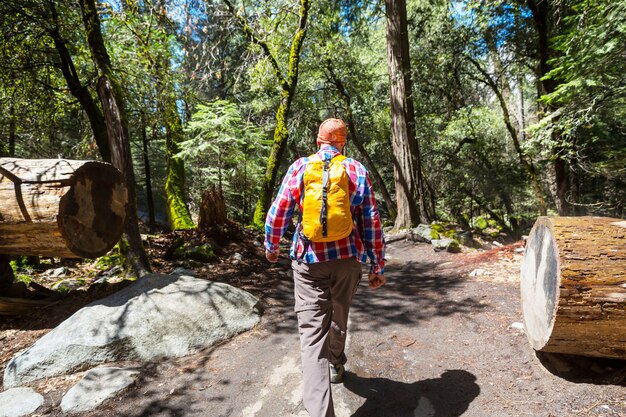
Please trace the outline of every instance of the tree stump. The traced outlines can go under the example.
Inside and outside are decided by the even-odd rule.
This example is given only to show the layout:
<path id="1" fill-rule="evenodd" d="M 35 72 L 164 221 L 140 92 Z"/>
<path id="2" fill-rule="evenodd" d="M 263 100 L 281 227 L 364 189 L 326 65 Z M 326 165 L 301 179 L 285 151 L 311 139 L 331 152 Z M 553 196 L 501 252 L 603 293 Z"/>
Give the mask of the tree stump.
<path id="1" fill-rule="evenodd" d="M 521 288 L 522 308 L 527 336 L 533 348 L 540 351 L 619 359 L 626 359 L 626 220 L 596 217 L 539 217 L 530 234 L 521 270 Z"/>
<path id="2" fill-rule="evenodd" d="M 32 255 L 67 258 L 94 258 L 106 254 L 120 238 L 124 227 L 126 206 L 129 201 L 123 175 L 110 164 L 91 161 L 53 160 L 31 160 L 7 158 L 0 158 L 0 254 L 13 255 Z"/>

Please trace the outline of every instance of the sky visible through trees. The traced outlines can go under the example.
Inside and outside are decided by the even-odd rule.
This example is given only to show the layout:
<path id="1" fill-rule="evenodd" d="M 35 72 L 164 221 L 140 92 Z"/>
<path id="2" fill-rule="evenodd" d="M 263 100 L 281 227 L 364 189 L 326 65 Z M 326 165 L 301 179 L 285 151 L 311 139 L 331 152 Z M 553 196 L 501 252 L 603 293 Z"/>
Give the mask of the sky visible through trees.
<path id="1" fill-rule="evenodd" d="M 134 172 L 139 218 L 177 229 L 193 228 L 203 192 L 214 187 L 222 194 L 229 219 L 245 225 L 260 224 L 279 179 L 294 159 L 314 152 L 317 127 L 327 116 L 349 120 L 352 139 L 346 154 L 364 162 L 373 174 L 385 223 L 403 227 L 434 220 L 456 224 L 468 230 L 488 226 L 521 235 L 540 214 L 625 216 L 626 186 L 626 5 L 622 2 L 575 0 L 527 1 L 334 1 L 114 0 L 96 2 L 102 35 L 112 65 L 110 75 L 119 85 Z M 97 84 L 103 75 L 88 41 L 89 32 L 79 0 L 4 0 L 0 5 L 0 106 L 1 155 L 23 158 L 109 159 L 111 139 Z M 393 45 L 405 30 L 404 65 L 392 69 Z M 406 26 L 393 32 L 388 25 L 404 9 Z M 417 149 L 408 172 L 401 173 L 410 149 Z M 400 77 L 408 82 L 409 92 L 393 88 Z M 418 215 L 404 218 L 405 208 L 413 205 Z M 401 177 L 417 182 L 402 191 Z M 399 111 L 392 103 L 412 103 Z M 393 123 L 406 116 L 406 123 Z"/>

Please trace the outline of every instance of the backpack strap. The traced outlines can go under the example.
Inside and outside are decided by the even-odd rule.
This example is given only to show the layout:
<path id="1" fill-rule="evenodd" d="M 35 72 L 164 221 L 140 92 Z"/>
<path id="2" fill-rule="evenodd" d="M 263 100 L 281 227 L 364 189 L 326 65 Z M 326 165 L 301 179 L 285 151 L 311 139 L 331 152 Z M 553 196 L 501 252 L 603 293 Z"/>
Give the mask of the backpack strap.
<path id="1" fill-rule="evenodd" d="M 328 213 L 327 206 L 329 183 L 329 178 L 330 174 L 329 169 L 330 165 L 334 160 L 340 163 L 347 158 L 344 155 L 340 154 L 335 156 L 329 160 L 324 160 L 323 168 L 322 181 L 322 207 L 320 213 L 320 223 L 322 226 L 322 236 L 326 237 L 328 234 Z"/>
<path id="2" fill-rule="evenodd" d="M 327 206 L 330 172 L 329 173 L 330 164 L 335 161 L 341 163 L 348 158 L 340 153 L 329 160 L 322 160 L 317 154 L 313 154 L 308 157 L 308 161 L 320 162 L 323 161 L 322 186 L 322 205 L 319 220 L 322 227 L 322 235 L 327 237 L 328 231 L 328 213 Z M 298 258 L 298 262 L 301 262 L 305 255 L 311 245 L 311 241 L 300 231 L 299 236 L 303 243 L 303 252 Z M 302 193 L 301 199 L 304 200 L 304 193 Z M 300 212 L 300 224 L 302 219 L 302 215 Z"/>

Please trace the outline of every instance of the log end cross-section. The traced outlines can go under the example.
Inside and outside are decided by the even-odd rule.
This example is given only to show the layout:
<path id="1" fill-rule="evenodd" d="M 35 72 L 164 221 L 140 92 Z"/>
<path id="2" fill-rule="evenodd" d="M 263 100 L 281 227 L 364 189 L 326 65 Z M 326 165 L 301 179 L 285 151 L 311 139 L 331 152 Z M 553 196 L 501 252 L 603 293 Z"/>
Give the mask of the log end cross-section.
<path id="1" fill-rule="evenodd" d="M 598 217 L 539 217 L 530 234 L 521 270 L 521 290 L 522 308 L 527 336 L 533 348 L 540 351 L 620 359 L 626 359 L 626 220 Z"/>
<path id="2" fill-rule="evenodd" d="M 124 228 L 128 198 L 128 194 L 123 175 L 110 164 L 92 161 L 50 160 L 29 160 L 0 158 L 0 253 L 11 255 L 33 255 L 70 258 L 83 257 L 92 258 L 104 255 L 120 238 Z"/>

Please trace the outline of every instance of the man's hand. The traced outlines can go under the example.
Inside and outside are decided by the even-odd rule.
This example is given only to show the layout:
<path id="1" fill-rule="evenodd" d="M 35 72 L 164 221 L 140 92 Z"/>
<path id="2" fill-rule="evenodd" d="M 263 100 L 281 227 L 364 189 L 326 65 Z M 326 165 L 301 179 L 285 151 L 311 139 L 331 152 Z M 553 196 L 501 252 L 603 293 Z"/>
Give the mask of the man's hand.
<path id="1" fill-rule="evenodd" d="M 374 289 L 378 288 L 385 284 L 386 280 L 385 276 L 383 275 L 376 274 L 372 272 L 370 272 L 368 276 L 369 284 L 369 288 Z"/>
<path id="2" fill-rule="evenodd" d="M 278 261 L 279 253 L 280 252 L 279 248 L 275 248 L 277 249 L 273 252 L 270 251 L 266 249 L 265 255 L 267 260 L 272 263 L 276 263 Z"/>

